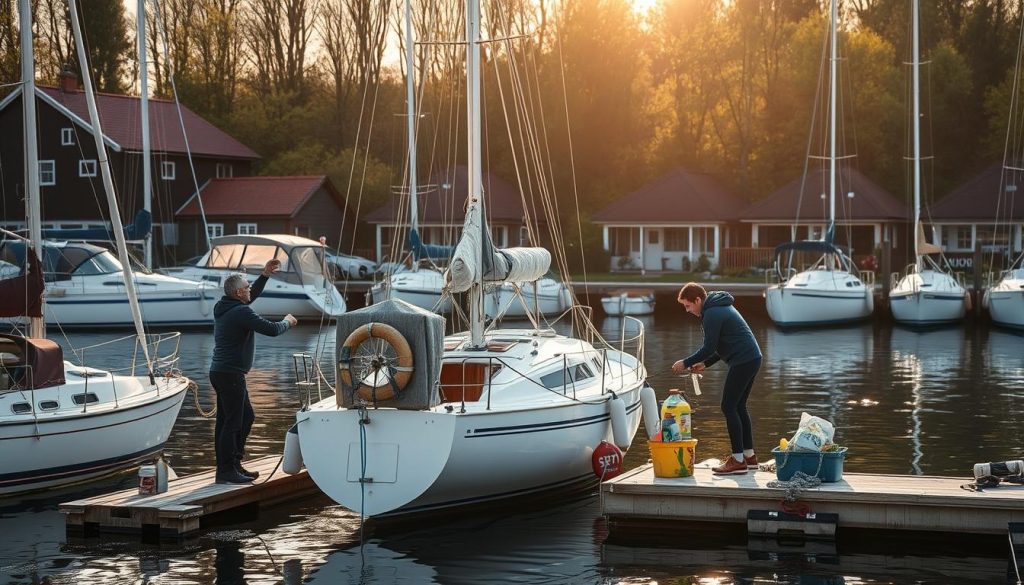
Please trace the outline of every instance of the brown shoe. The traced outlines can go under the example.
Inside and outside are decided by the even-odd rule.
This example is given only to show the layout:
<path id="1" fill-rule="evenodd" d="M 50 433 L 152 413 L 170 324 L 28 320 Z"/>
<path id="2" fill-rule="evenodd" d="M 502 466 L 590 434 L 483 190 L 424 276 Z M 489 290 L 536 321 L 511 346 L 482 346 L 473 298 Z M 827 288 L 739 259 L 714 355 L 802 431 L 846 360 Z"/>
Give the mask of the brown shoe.
<path id="1" fill-rule="evenodd" d="M 717 475 L 742 474 L 746 474 L 748 470 L 746 462 L 737 461 L 735 458 L 730 455 L 723 464 L 712 469 L 713 473 Z"/>
<path id="2" fill-rule="evenodd" d="M 750 469 L 759 469 L 759 464 L 757 459 L 756 454 L 749 457 L 744 457 L 744 460 L 749 470 Z"/>

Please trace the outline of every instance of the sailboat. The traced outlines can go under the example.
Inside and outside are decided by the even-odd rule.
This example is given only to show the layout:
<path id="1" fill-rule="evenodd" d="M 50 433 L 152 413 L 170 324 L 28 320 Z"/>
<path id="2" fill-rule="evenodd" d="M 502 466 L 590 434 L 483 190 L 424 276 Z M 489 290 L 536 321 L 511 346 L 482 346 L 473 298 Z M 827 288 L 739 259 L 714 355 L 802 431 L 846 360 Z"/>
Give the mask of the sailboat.
<path id="1" fill-rule="evenodd" d="M 395 299 L 344 315 L 338 320 L 338 384 L 336 395 L 312 404 L 297 413 L 297 422 L 286 439 L 285 471 L 296 470 L 298 453 L 318 487 L 335 501 L 365 517 L 394 516 L 463 507 L 595 482 L 591 457 L 605 440 L 628 449 L 643 413 L 648 419 L 656 407 L 643 362 L 643 326 L 637 322 L 637 336 L 616 347 L 597 345 L 547 329 L 486 329 L 484 307 L 485 282 L 532 282 L 547 272 L 552 255 L 544 248 L 493 248 L 485 220 L 481 149 L 480 0 L 469 0 L 466 10 L 468 157 L 470 195 L 462 235 L 446 275 L 447 286 L 455 293 L 467 292 L 470 330 L 444 337 L 444 318 Z"/>
<path id="2" fill-rule="evenodd" d="M 40 216 L 37 131 L 35 127 L 34 71 L 29 0 L 19 0 L 26 158 L 27 213 L 30 237 L 25 244 L 25 270 L 20 277 L 5 282 L 4 301 L 11 300 L 10 290 L 25 290 L 20 314 L 32 316 L 29 335 L 0 334 L 0 496 L 74 483 L 116 471 L 160 453 L 170 433 L 191 381 L 176 374 L 179 334 L 145 335 L 107 157 L 100 157 L 103 180 L 121 264 L 121 272 L 138 337 L 124 338 L 126 363 L 118 370 L 103 370 L 64 360 L 61 346 L 44 337 L 43 264 L 39 257 L 43 244 Z M 87 60 L 74 0 L 70 0 L 70 13 L 98 151 L 104 148 L 91 80 L 85 70 Z M 11 314 L 7 301 L 2 309 Z"/>
<path id="3" fill-rule="evenodd" d="M 920 86 L 919 25 L 919 0 L 912 0 L 912 38 L 912 109 L 913 145 L 914 249 L 915 262 L 907 267 L 905 275 L 890 287 L 890 305 L 894 319 L 898 322 L 910 325 L 934 325 L 951 323 L 961 320 L 966 312 L 968 297 L 966 291 L 958 279 L 942 268 L 930 255 L 941 254 L 941 248 L 927 242 L 921 218 Z"/>
<path id="4" fill-rule="evenodd" d="M 804 326 L 849 323 L 869 317 L 875 308 L 873 286 L 866 285 L 850 257 L 834 241 L 836 215 L 837 167 L 837 79 L 838 75 L 837 30 L 838 11 L 837 0 L 832 0 L 830 18 L 829 157 L 829 223 L 822 241 L 799 241 L 782 244 L 775 249 L 777 283 L 766 288 L 765 295 L 768 314 L 775 323 L 781 326 Z M 797 273 L 787 267 L 796 253 L 806 253 L 821 256 L 808 268 Z"/>
<path id="5" fill-rule="evenodd" d="M 412 259 L 412 267 L 386 275 L 384 279 L 371 287 L 369 294 L 373 303 L 391 299 L 399 299 L 424 309 L 444 314 L 451 312 L 451 296 L 444 294 L 444 278 L 442 272 L 432 261 L 436 258 L 448 258 L 451 254 L 451 247 L 424 244 L 420 239 L 418 216 L 419 212 L 416 170 L 416 119 L 414 66 L 413 51 L 414 47 L 411 18 L 407 13 L 406 24 L 406 99 L 407 110 L 406 119 L 408 158 L 408 177 L 410 225 L 408 238 Z"/>
<path id="6" fill-rule="evenodd" d="M 981 303 L 988 311 L 994 323 L 1005 327 L 1024 329 L 1024 250 L 1005 264 L 997 282 L 986 287 Z M 1013 196 L 1021 182 L 1024 166 L 1020 137 L 1013 134 L 1019 123 L 1021 105 L 1019 91 L 1014 91 L 1011 98 L 1009 121 L 1007 128 L 1006 150 L 1004 154 L 1003 171 L 1000 183 L 995 230 L 1000 230 L 1000 220 L 1007 222 L 1001 227 L 1012 234 L 1012 219 L 1013 205 L 1003 198 Z M 1022 35 L 1018 49 L 1017 62 L 1013 87 L 1019 89 L 1021 70 L 1020 60 L 1024 55 L 1024 35 Z M 1014 251 L 1013 238 L 1009 237 L 1007 255 Z"/>

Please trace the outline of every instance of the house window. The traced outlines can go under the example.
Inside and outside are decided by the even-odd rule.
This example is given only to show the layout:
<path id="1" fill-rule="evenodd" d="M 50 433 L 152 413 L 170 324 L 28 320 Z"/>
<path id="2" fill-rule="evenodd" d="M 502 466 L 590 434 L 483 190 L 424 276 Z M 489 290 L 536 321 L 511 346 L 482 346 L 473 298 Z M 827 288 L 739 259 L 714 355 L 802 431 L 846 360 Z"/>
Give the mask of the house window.
<path id="1" fill-rule="evenodd" d="M 714 248 L 714 228 L 708 227 L 697 227 L 692 228 L 693 234 L 693 252 L 699 254 L 713 254 Z"/>
<path id="2" fill-rule="evenodd" d="M 499 247 L 504 247 L 508 245 L 505 239 L 506 227 L 504 226 L 490 226 L 491 231 L 492 241 L 495 245 Z"/>
<path id="3" fill-rule="evenodd" d="M 689 232 L 688 228 L 667 228 L 665 231 L 665 251 L 680 252 L 687 252 L 689 249 Z"/>
<path id="4" fill-rule="evenodd" d="M 41 186 L 51 186 L 56 184 L 55 161 L 51 160 L 38 160 L 39 180 Z"/>
<path id="5" fill-rule="evenodd" d="M 233 178 L 233 166 L 229 163 L 216 163 L 216 178 Z"/>
<path id="6" fill-rule="evenodd" d="M 61 128 L 61 145 L 65 146 L 74 145 L 74 131 L 72 127 Z"/>
<path id="7" fill-rule="evenodd" d="M 163 161 L 161 164 L 161 178 L 165 180 L 174 180 L 176 177 L 176 163 L 172 161 Z"/>
<path id="8" fill-rule="evenodd" d="M 648 244 L 655 245 L 659 244 L 660 232 L 652 229 L 648 231 Z"/>
<path id="9" fill-rule="evenodd" d="M 258 232 L 258 223 L 239 223 L 237 226 L 237 235 L 256 235 Z"/>
<path id="10" fill-rule="evenodd" d="M 79 177 L 93 177 L 97 176 L 97 160 L 79 160 Z"/>
<path id="11" fill-rule="evenodd" d="M 207 232 L 210 238 L 220 237 L 224 235 L 224 223 L 207 223 Z"/>
<path id="12" fill-rule="evenodd" d="M 640 232 L 639 228 L 614 227 L 610 229 L 610 241 L 611 251 L 613 256 L 624 256 L 628 255 L 632 252 L 638 252 L 640 248 L 639 242 Z"/>
<path id="13" fill-rule="evenodd" d="M 972 237 L 972 230 L 970 225 L 952 225 L 943 227 L 944 237 L 942 244 L 949 250 L 973 250 Z"/>

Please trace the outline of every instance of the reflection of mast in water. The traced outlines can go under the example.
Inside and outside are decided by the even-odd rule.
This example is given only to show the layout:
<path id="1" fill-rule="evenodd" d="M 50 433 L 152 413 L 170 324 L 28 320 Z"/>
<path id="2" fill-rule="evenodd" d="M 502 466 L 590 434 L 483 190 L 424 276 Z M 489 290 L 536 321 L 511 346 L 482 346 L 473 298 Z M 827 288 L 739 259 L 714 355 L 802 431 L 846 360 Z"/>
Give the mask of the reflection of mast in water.
<path id="1" fill-rule="evenodd" d="M 908 433 L 912 448 L 911 466 L 914 474 L 923 475 L 921 464 L 924 452 L 923 415 L 926 411 L 927 392 L 941 380 L 945 382 L 953 378 L 947 374 L 959 367 L 959 362 L 949 358 L 956 355 L 956 360 L 962 359 L 964 342 L 962 329 L 953 328 L 925 331 L 916 331 L 897 327 L 892 330 L 891 344 L 893 363 L 893 372 L 897 379 L 901 378 L 909 384 L 910 400 L 905 402 L 910 411 L 910 426 Z"/>

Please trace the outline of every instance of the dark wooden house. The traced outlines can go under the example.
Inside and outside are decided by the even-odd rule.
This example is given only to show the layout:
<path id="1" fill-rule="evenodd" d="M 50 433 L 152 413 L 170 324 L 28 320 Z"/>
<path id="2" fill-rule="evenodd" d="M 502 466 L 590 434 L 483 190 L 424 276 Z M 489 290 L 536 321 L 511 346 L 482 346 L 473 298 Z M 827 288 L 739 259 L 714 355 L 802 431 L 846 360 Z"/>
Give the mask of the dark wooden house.
<path id="1" fill-rule="evenodd" d="M 326 236 L 328 247 L 345 251 L 352 250 L 352 238 L 356 231 L 356 217 L 327 176 L 278 177 L 268 176 L 210 179 L 176 213 L 181 233 L 180 247 L 195 256 L 206 251 L 206 243 L 202 233 L 202 212 L 205 212 L 207 229 L 211 236 L 242 234 L 289 234 L 315 239 Z"/>
<path id="2" fill-rule="evenodd" d="M 154 261 L 158 266 L 184 256 L 178 248 L 181 239 L 173 215 L 196 190 L 196 186 L 217 177 L 250 176 L 259 155 L 183 106 L 171 101 L 152 98 L 149 103 L 152 162 L 152 209 L 154 228 Z M 109 225 L 99 165 L 85 96 L 72 76 L 66 76 L 59 87 L 36 87 L 42 215 L 43 227 L 80 227 Z M 141 101 L 138 97 L 98 93 L 97 104 L 123 221 L 128 224 L 143 204 Z M 3 194 L 1 223 L 16 229 L 24 226 L 24 140 L 22 106 L 22 91 L 20 87 L 0 102 L 0 169 L 0 188 Z"/>

